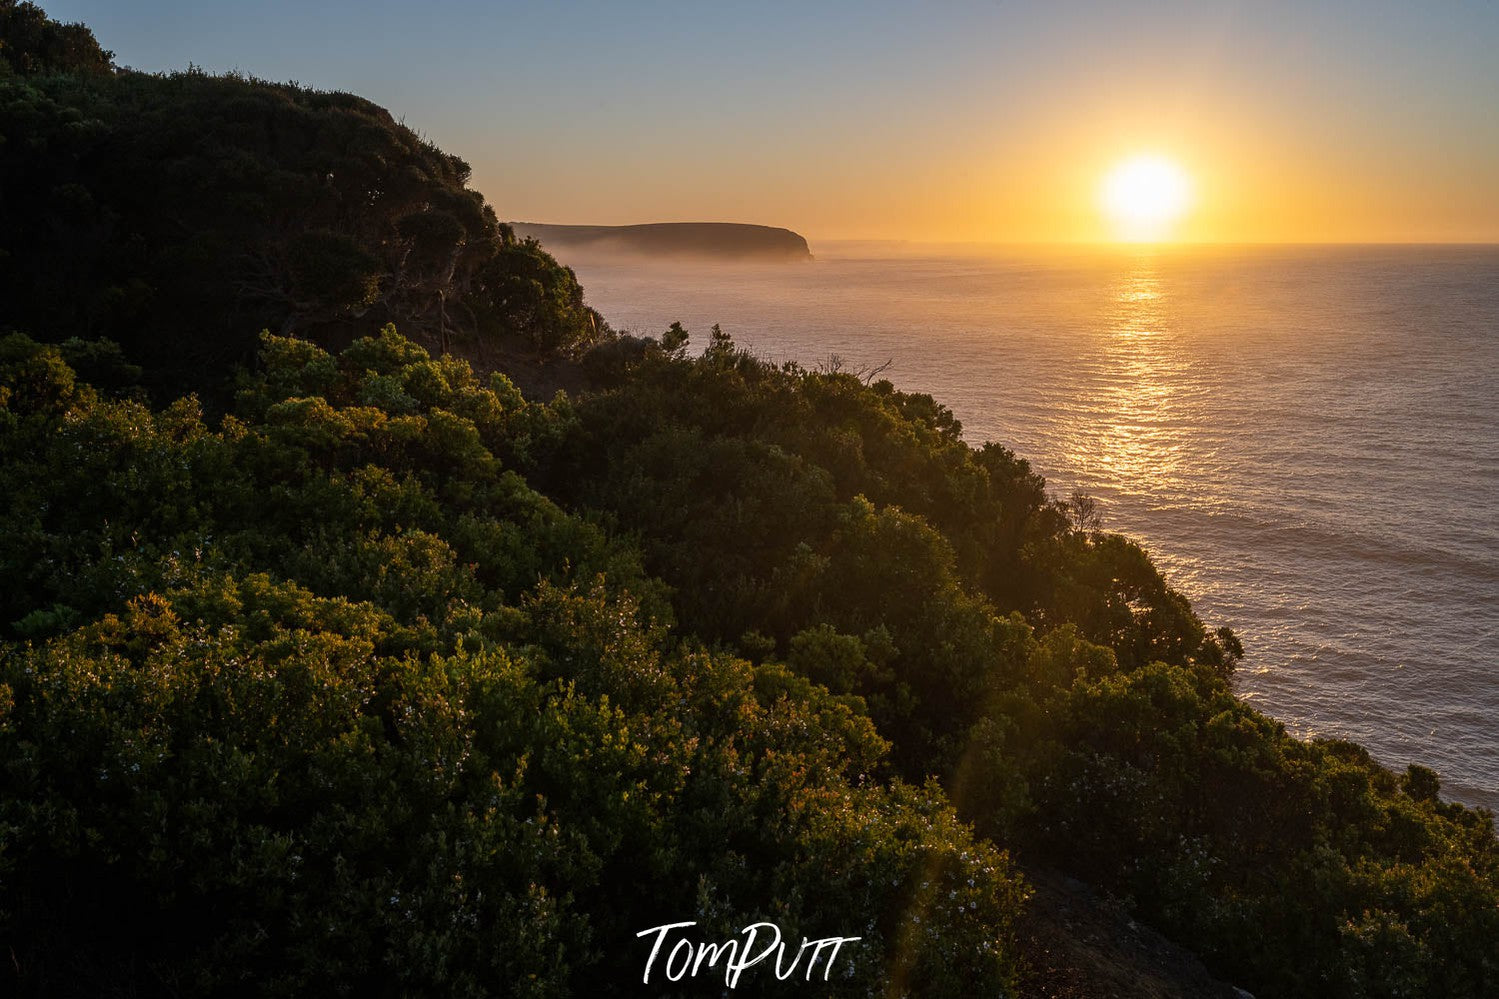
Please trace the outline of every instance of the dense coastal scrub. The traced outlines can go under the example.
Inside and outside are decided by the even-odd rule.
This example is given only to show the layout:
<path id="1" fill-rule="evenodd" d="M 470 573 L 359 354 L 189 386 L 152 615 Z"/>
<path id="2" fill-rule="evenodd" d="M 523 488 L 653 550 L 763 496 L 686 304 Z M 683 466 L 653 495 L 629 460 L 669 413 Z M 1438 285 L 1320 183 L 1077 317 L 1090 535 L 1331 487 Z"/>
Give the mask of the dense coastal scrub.
<path id="1" fill-rule="evenodd" d="M 579 430 L 566 442 L 547 489 L 581 507 L 608 511 L 639 540 L 647 569 L 672 585 L 681 626 L 751 655 L 783 660 L 865 710 L 891 742 L 896 773 L 940 776 L 961 814 L 995 842 L 1103 885 L 1144 917 L 1195 949 L 1224 977 L 1273 995 L 1485 995 L 1499 985 L 1499 850 L 1490 813 L 1442 801 L 1435 774 L 1418 766 L 1394 775 L 1350 742 L 1299 740 L 1233 695 L 1232 670 L 1243 651 L 1232 632 L 1206 627 L 1131 541 L 1090 528 L 1011 453 L 996 445 L 969 448 L 951 414 L 931 399 L 853 377 L 758 361 L 715 330 L 702 357 L 681 357 L 680 335 L 621 344 L 599 363 L 599 390 L 575 404 Z"/>
<path id="2" fill-rule="evenodd" d="M 512 335 L 532 349 L 559 349 L 585 342 L 598 325 L 573 274 L 499 221 L 480 195 L 466 188 L 469 166 L 395 121 L 385 109 L 351 95 L 192 70 L 168 75 L 99 71 L 109 54 L 29 57 L 27 45 L 52 53 L 67 28 L 37 29 L 24 15 L 31 5 L 8 0 L 0 11 L 6 56 L 0 70 L 0 174 L 0 290 L 10 326 L 60 337 L 110 338 L 146 365 L 149 386 L 166 396 L 186 385 L 217 404 L 224 370 L 253 360 L 260 329 L 345 344 L 399 319 L 406 334 L 443 349 Z"/>
<path id="3" fill-rule="evenodd" d="M 0 672 L 4 933 L 24 987 L 96 995 L 120 988 L 343 994 L 414 990 L 446 995 L 547 994 L 636 981 L 641 959 L 633 934 L 672 914 L 729 935 L 749 908 L 792 933 L 833 927 L 868 939 L 841 992 L 863 995 L 901 961 L 917 976 L 1003 987 L 1014 978 L 1006 931 L 1024 891 L 1004 855 L 961 826 L 939 790 L 874 779 L 887 746 L 868 719 L 781 665 L 755 665 L 669 628 L 663 586 L 643 576 L 635 552 L 531 490 L 515 470 L 567 421 L 564 411 L 529 405 L 499 375 L 481 383 L 463 362 L 439 361 L 390 332 L 331 357 L 303 341 L 268 339 L 262 370 L 217 429 L 205 425 L 190 399 L 156 411 L 79 386 L 55 350 L 15 336 L 0 343 L 8 634 Z"/>
<path id="4" fill-rule="evenodd" d="M 1445 801 L 1430 770 L 1387 771 L 1350 743 L 1298 740 L 1233 695 L 1237 639 L 1202 622 L 1138 547 L 1053 498 L 1023 460 L 995 443 L 973 448 L 939 402 L 851 375 L 762 362 L 715 328 L 700 355 L 679 326 L 653 338 L 616 334 L 585 306 L 575 278 L 534 243 L 515 240 L 464 182 L 467 170 L 362 100 L 238 78 L 127 73 L 27 4 L 0 2 L 0 329 L 0 452 L 0 947 L 0 981 L 22 994 L 594 994 L 636 989 L 648 949 L 634 935 L 667 920 L 698 920 L 711 940 L 763 918 L 798 936 L 861 935 L 829 987 L 840 994 L 1007 995 L 1023 977 L 1014 936 L 1028 893 L 1015 862 L 1043 862 L 1088 880 L 1252 991 L 1275 996 L 1488 996 L 1499 992 L 1499 848 L 1490 814 Z M 579 392 L 528 399 L 499 368 L 520 354 L 567 367 Z M 745 976 L 739 991 L 772 990 L 775 978 Z"/>

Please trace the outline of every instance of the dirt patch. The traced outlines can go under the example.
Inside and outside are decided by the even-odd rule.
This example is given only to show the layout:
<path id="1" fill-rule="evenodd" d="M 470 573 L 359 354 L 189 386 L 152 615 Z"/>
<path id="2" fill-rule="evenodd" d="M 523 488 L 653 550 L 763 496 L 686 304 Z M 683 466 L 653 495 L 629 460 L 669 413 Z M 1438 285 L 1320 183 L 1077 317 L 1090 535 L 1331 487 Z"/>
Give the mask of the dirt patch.
<path id="1" fill-rule="evenodd" d="M 1036 891 L 1020 929 L 1023 959 L 1026 966 L 1020 992 L 1022 999 L 1250 999 L 1250 994 L 1214 978 L 1194 954 L 1176 945 L 1148 927 L 1129 918 L 1122 908 L 1095 894 L 1087 885 L 1048 868 L 1029 868 L 1024 873 Z"/>

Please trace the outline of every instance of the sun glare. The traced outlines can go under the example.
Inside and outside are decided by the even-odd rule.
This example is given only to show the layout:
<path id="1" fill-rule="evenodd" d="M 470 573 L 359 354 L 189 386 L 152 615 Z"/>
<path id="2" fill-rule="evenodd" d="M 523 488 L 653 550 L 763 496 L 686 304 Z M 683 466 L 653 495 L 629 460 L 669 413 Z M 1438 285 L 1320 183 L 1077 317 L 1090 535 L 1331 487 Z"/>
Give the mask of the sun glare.
<path id="1" fill-rule="evenodd" d="M 1192 192 L 1190 178 L 1175 162 L 1157 155 L 1140 155 L 1116 164 L 1105 177 L 1100 192 L 1101 207 L 1113 225 L 1118 238 L 1130 241 L 1157 241 L 1169 238 L 1174 227 L 1190 206 Z"/>

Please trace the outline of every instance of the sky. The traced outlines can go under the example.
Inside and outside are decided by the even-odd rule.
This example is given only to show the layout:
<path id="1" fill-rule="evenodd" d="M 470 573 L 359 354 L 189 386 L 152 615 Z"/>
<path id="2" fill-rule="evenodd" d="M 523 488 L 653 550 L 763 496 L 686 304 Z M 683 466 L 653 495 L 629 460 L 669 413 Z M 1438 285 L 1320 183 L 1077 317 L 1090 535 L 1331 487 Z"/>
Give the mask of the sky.
<path id="1" fill-rule="evenodd" d="M 473 183 L 507 220 L 584 224 L 720 220 L 786 226 L 812 238 L 1030 243 L 1108 240 L 1115 234 L 1098 193 L 1113 164 L 1148 154 L 1176 163 L 1191 180 L 1190 208 L 1169 233 L 1176 240 L 1216 242 L 1499 242 L 1499 2 L 1124 3 L 779 2 L 725 3 L 316 0 L 39 0 L 52 17 L 89 24 L 119 64 L 147 71 L 228 70 L 363 95 L 473 166 Z"/>

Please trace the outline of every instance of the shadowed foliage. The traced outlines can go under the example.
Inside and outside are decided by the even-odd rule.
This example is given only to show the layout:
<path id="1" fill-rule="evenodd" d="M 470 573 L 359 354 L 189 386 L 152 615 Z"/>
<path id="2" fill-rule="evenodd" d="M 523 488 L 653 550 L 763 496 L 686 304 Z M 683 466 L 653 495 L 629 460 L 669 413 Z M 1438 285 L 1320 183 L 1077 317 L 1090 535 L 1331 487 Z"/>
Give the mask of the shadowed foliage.
<path id="1" fill-rule="evenodd" d="M 6 324 L 49 339 L 110 337 L 146 367 L 155 388 L 184 385 L 212 393 L 229 365 L 252 361 L 256 334 L 266 328 L 339 346 L 397 320 L 407 334 L 444 350 L 454 342 L 565 352 L 589 341 L 600 327 L 571 271 L 500 223 L 480 195 L 465 188 L 470 168 L 397 122 L 383 109 L 358 97 L 194 71 L 161 76 L 97 67 L 80 73 L 74 27 L 29 28 L 24 3 L 7 15 L 5 56 L 24 72 L 0 77 L 0 221 L 0 294 L 7 302 Z"/>
<path id="2" fill-rule="evenodd" d="M 107 74 L 113 71 L 112 53 L 101 48 L 91 31 L 82 24 L 63 24 L 48 18 L 41 8 L 24 0 L 0 0 L 0 73 L 67 73 L 85 75 Z"/>

